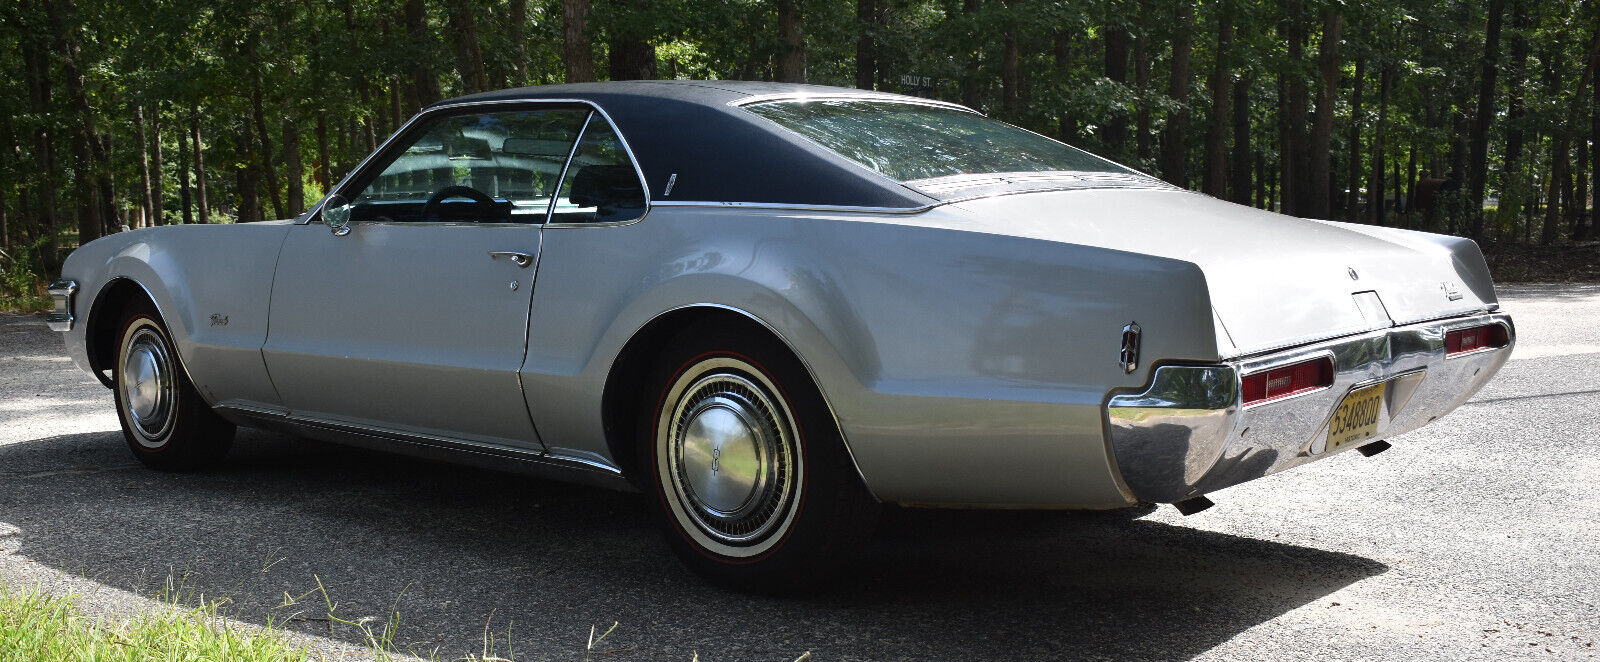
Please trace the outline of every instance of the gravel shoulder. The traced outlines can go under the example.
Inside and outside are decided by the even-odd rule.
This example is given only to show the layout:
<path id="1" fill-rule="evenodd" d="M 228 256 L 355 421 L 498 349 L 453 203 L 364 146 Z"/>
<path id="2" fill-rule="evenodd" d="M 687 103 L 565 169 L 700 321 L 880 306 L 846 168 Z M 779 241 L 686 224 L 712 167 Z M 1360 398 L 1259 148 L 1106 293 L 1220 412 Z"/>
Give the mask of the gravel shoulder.
<path id="1" fill-rule="evenodd" d="M 1169 508 L 1134 514 L 895 512 L 844 582 L 799 600 L 747 596 L 708 587 L 677 564 L 648 521 L 639 497 L 318 444 L 272 433 L 242 430 L 234 453 L 220 470 L 198 475 L 164 475 L 137 468 L 122 443 L 108 391 L 69 364 L 56 337 L 34 316 L 0 315 L 0 581 L 80 593 L 89 609 L 117 613 L 150 606 L 171 578 L 194 596 L 228 596 L 227 614 L 241 623 L 286 625 L 332 660 L 363 656 L 358 629 L 330 624 L 320 594 L 284 606 L 322 583 L 342 619 L 380 624 L 399 613 L 398 647 L 445 659 L 483 653 L 488 635 L 501 656 L 509 639 L 518 659 L 667 660 L 792 660 L 809 650 L 813 660 L 1145 659 L 1600 659 L 1600 444 L 1600 285 L 1521 285 L 1502 288 L 1502 303 L 1518 323 L 1519 343 L 1510 362 L 1476 399 L 1428 428 L 1395 439 L 1392 450 L 1370 459 L 1351 453 L 1213 494 L 1218 507 L 1188 518 Z M 618 628 L 586 656 L 589 632 Z"/>

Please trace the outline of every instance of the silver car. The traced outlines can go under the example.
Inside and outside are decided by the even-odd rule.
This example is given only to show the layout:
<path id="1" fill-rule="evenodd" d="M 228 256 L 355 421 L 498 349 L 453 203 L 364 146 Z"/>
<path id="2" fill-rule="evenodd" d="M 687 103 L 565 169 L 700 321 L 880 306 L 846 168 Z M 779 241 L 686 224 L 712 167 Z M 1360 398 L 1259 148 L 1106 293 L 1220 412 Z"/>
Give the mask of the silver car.
<path id="1" fill-rule="evenodd" d="M 1465 239 L 1387 228 L 1291 218 L 1178 189 L 1138 172 L 949 103 L 855 90 L 765 83 L 657 81 L 546 86 L 473 95 L 426 107 L 301 218 L 273 222 L 152 228 L 108 236 L 81 247 L 66 260 L 51 319 L 76 363 L 110 387 L 132 454 L 157 470 L 200 469 L 221 459 L 239 425 L 642 492 L 684 562 L 716 581 L 750 588 L 811 582 L 869 532 L 877 505 L 1113 509 L 1158 501 L 1191 513 L 1209 504 L 1204 494 L 1354 448 L 1366 454 L 1460 406 L 1502 367 L 1515 340 L 1477 245 Z"/>

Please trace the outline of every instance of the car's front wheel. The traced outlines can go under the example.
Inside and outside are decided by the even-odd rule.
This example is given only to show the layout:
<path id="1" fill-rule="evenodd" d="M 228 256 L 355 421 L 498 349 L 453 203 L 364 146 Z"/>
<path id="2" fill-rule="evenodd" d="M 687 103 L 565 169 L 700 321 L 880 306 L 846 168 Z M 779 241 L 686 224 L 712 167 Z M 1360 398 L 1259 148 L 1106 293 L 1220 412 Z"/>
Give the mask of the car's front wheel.
<path id="1" fill-rule="evenodd" d="M 709 327 L 687 330 L 664 352 L 652 380 L 647 412 L 651 414 L 640 428 L 641 457 L 647 458 L 653 505 L 677 554 L 693 569 L 716 582 L 752 590 L 790 590 L 812 584 L 870 531 L 877 507 L 861 483 L 821 395 L 801 365 L 775 340 Z"/>
<path id="2" fill-rule="evenodd" d="M 113 380 L 118 414 L 126 440 L 135 457 L 148 467 L 169 471 L 197 470 L 216 464 L 229 451 L 236 427 L 216 415 L 201 398 L 184 371 L 165 326 L 150 306 L 135 304 L 124 314 L 117 358 L 113 366 Z"/>

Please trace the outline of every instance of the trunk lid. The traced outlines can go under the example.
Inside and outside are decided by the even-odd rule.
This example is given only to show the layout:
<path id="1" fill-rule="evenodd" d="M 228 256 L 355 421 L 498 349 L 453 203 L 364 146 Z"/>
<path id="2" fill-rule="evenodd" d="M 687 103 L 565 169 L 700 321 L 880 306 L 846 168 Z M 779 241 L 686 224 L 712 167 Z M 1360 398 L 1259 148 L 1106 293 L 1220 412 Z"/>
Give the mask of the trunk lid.
<path id="1" fill-rule="evenodd" d="M 1225 357 L 1256 353 L 1385 327 L 1465 314 L 1486 309 L 1496 301 L 1484 259 L 1475 243 L 1461 238 L 1380 227 L 1300 219 L 1230 203 L 1196 193 L 1164 189 L 1101 189 L 1010 195 L 954 203 L 985 231 L 1152 255 L 1196 263 L 1204 272 L 1217 323 L 1218 345 Z"/>

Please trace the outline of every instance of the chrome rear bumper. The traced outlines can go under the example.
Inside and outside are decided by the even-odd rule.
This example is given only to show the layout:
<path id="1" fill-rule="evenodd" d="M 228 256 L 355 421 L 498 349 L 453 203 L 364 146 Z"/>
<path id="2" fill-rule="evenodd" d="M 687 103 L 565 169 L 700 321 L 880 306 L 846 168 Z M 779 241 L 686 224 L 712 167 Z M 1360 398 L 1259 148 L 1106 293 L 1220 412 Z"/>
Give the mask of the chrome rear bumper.
<path id="1" fill-rule="evenodd" d="M 1107 405 L 1108 427 L 1115 460 L 1124 481 L 1138 500 L 1168 503 L 1217 490 L 1335 454 L 1325 452 L 1328 422 L 1335 408 L 1353 388 L 1388 381 L 1374 440 L 1412 431 L 1455 409 L 1478 391 L 1506 362 L 1516 342 L 1511 316 L 1493 313 L 1390 328 L 1212 366 L 1161 366 L 1154 371 L 1150 386 L 1142 392 L 1113 394 Z M 1240 407 L 1240 375 L 1320 357 L 1331 356 L 1335 371 L 1332 387 L 1248 407 Z M 1446 358 L 1445 337 L 1450 330 L 1500 323 L 1506 327 L 1509 344 Z"/>

